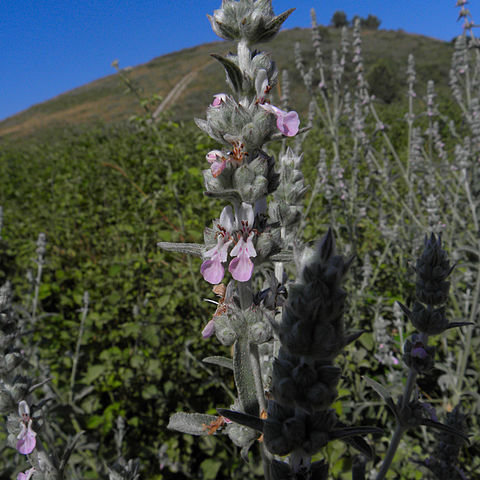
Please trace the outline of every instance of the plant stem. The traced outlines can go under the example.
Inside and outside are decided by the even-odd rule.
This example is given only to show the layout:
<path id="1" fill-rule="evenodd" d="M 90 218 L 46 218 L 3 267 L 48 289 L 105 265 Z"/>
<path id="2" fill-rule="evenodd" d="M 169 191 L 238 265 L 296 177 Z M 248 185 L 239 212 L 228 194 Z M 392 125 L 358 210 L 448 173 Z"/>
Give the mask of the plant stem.
<path id="1" fill-rule="evenodd" d="M 383 480 L 389 469 L 394 457 L 396 451 L 399 445 L 401 439 L 407 428 L 397 425 L 385 457 L 380 470 L 375 480 Z"/>
<path id="2" fill-rule="evenodd" d="M 409 373 L 406 384 L 403 397 L 402 404 L 402 409 L 406 407 L 408 405 L 410 398 L 412 392 L 415 385 L 415 384 L 417 373 L 414 369 L 410 368 Z"/>
<path id="3" fill-rule="evenodd" d="M 407 428 L 401 424 L 397 423 L 395 431 L 391 440 L 380 470 L 375 480 L 383 480 L 390 467 L 401 439 Z M 400 414 L 403 409 L 408 405 L 413 389 L 414 389 L 417 372 L 411 368 L 409 372 L 403 395 Z"/>
<path id="4" fill-rule="evenodd" d="M 81 343 L 83 337 L 85 321 L 88 313 L 89 303 L 89 299 L 88 292 L 84 292 L 84 304 L 82 309 L 82 313 L 80 325 L 73 362 L 71 376 L 70 380 L 69 403 L 73 405 L 73 394 L 75 382 L 76 372 L 79 358 Z"/>

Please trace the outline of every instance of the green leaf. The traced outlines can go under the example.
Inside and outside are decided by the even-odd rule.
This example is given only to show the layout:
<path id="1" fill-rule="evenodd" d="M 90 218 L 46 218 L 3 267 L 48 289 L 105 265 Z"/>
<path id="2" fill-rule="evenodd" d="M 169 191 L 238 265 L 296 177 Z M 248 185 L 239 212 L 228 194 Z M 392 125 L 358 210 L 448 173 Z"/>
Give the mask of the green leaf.
<path id="1" fill-rule="evenodd" d="M 103 374 L 105 373 L 105 366 L 103 365 L 91 365 L 88 369 L 86 374 L 83 378 L 82 381 L 87 384 L 89 384 L 93 382 L 97 379 Z"/>
<path id="2" fill-rule="evenodd" d="M 86 426 L 90 429 L 95 429 L 102 425 L 104 423 L 104 419 L 103 416 L 97 415 L 92 415 L 88 420 Z"/>
<path id="3" fill-rule="evenodd" d="M 114 277 L 118 275 L 124 268 L 123 266 L 116 264 L 118 265 L 112 265 L 110 266 L 108 271 L 108 275 Z"/>
<path id="4" fill-rule="evenodd" d="M 207 435 L 208 433 L 205 425 L 209 425 L 218 418 L 218 416 L 195 413 L 191 413 L 177 412 L 170 417 L 167 429 L 174 430 L 193 435 Z"/>
<path id="5" fill-rule="evenodd" d="M 253 370 L 252 372 L 250 353 L 250 348 L 248 340 L 245 338 L 241 338 L 235 341 L 234 346 L 233 364 L 234 368 L 234 378 L 242 408 L 247 414 L 258 414 L 258 404 L 256 396 L 256 389 Z"/>
<path id="6" fill-rule="evenodd" d="M 233 360 L 229 358 L 225 357 L 217 356 L 210 356 L 212 357 L 207 357 L 202 360 L 205 363 L 211 364 L 226 368 L 233 370 Z"/>
<path id="7" fill-rule="evenodd" d="M 221 408 L 217 409 L 218 413 L 226 418 L 239 424 L 253 429 L 258 431 L 263 432 L 263 420 L 256 416 L 240 412 L 239 412 Z"/>
<path id="8" fill-rule="evenodd" d="M 200 465 L 200 468 L 203 474 L 202 477 L 205 480 L 213 480 L 216 478 L 222 463 L 220 462 L 222 461 L 209 458 L 204 460 Z"/>
<path id="9" fill-rule="evenodd" d="M 228 78 L 235 93 L 242 93 L 242 87 L 243 77 L 242 72 L 238 66 L 232 61 L 220 55 L 216 54 L 211 54 L 211 56 L 220 62 L 223 66 L 226 72 Z"/>
<path id="10" fill-rule="evenodd" d="M 383 399 L 392 411 L 397 419 L 399 418 L 395 405 L 390 394 L 386 388 L 379 383 L 372 379 L 364 375 L 363 378 L 369 386 L 371 386 Z"/>
<path id="11" fill-rule="evenodd" d="M 291 8 L 286 11 L 276 16 L 266 24 L 265 29 L 266 31 L 265 36 L 270 39 L 280 28 L 283 23 L 288 17 L 296 8 Z M 260 42 L 262 39 L 257 40 Z"/>
<path id="12" fill-rule="evenodd" d="M 204 244 L 186 243 L 159 242 L 157 244 L 158 247 L 168 251 L 191 254 L 194 255 L 201 256 L 204 249 Z"/>
<path id="13" fill-rule="evenodd" d="M 372 351 L 374 346 L 374 341 L 372 333 L 368 332 L 367 334 L 367 332 L 360 336 L 358 340 L 367 351 Z"/>

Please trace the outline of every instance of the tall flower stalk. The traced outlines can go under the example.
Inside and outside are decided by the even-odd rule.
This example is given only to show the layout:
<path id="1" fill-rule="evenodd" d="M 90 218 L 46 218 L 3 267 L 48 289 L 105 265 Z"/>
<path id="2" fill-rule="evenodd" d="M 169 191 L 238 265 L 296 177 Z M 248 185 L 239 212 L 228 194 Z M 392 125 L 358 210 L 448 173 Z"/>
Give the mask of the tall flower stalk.
<path id="1" fill-rule="evenodd" d="M 204 169 L 205 195 L 228 202 L 204 236 L 204 244 L 175 244 L 162 242 L 158 245 L 167 250 L 197 254 L 203 257 L 200 273 L 220 298 L 216 312 L 202 331 L 204 339 L 215 335 L 223 345 L 232 347 L 233 358 L 213 357 L 204 361 L 232 368 L 238 396 L 230 409 L 219 409 L 220 416 L 178 412 L 170 418 L 169 428 L 192 434 L 203 435 L 222 431 L 240 448 L 245 459 L 255 440 L 259 441 L 266 479 L 279 479 L 289 475 L 304 475 L 326 479 L 328 464 L 324 461 L 311 463 L 311 457 L 333 439 L 343 439 L 368 456 L 372 455 L 371 448 L 359 435 L 379 431 L 372 427 L 348 427 L 339 420 L 330 406 L 335 399 L 340 370 L 331 362 L 344 346 L 358 337 L 360 332 L 345 333 L 342 318 L 345 295 L 339 284 L 351 261 L 336 254 L 334 237 L 330 230 L 308 260 L 307 250 L 301 245 L 298 233 L 302 218 L 301 209 L 306 190 L 300 167 L 302 155 L 288 148 L 281 151 L 279 164 L 266 148 L 268 142 L 279 140 L 285 145 L 285 140 L 302 132 L 297 112 L 283 110 L 272 103 L 271 92 L 277 82 L 278 72 L 268 53 L 250 50 L 253 44 L 273 38 L 293 9 L 275 17 L 270 0 L 225 0 L 209 19 L 215 32 L 224 39 L 237 41 L 237 52 L 226 56 L 212 55 L 225 68 L 227 81 L 232 93 L 216 93 L 206 113 L 206 119 L 196 119 L 197 126 L 219 143 L 219 147 L 205 154 L 210 168 Z M 285 304 L 284 264 L 295 259 L 299 281 L 289 289 L 289 300 Z M 270 351 L 270 362 L 261 362 L 260 351 Z M 288 463 L 275 460 L 277 455 L 290 455 Z M 272 372 L 271 384 L 267 387 L 268 371 Z M 232 278 L 225 284 L 221 283 L 226 275 Z M 279 314 L 284 304 L 282 320 Z"/>

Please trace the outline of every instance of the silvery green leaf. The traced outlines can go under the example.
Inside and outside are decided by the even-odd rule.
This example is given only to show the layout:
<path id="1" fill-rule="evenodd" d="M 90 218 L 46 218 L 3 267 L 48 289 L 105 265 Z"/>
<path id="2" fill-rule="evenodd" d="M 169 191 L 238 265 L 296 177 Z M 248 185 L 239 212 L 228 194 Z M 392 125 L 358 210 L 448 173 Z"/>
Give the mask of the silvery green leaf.
<path id="1" fill-rule="evenodd" d="M 444 424 L 428 419 L 422 419 L 419 423 L 423 425 L 428 426 L 447 433 L 458 437 L 465 441 L 470 444 L 468 436 L 464 434 L 456 429 Z"/>
<path id="2" fill-rule="evenodd" d="M 225 430 L 226 433 L 235 445 L 243 449 L 248 453 L 248 450 L 255 441 L 259 438 L 259 433 L 255 430 L 246 426 L 240 424 L 236 422 L 231 422 L 233 423 L 228 424 Z"/>
<path id="3" fill-rule="evenodd" d="M 296 8 L 292 8 L 278 15 L 266 23 L 265 28 L 265 32 L 261 37 L 257 39 L 257 42 L 262 42 L 270 40 L 277 34 L 282 24 L 295 9 Z"/>
<path id="4" fill-rule="evenodd" d="M 207 357 L 202 360 L 202 361 L 206 363 L 215 365 L 233 370 L 233 360 L 229 358 L 225 357 L 217 356 L 210 356 L 212 357 Z"/>
<path id="5" fill-rule="evenodd" d="M 217 410 L 219 414 L 226 418 L 239 424 L 261 432 L 263 432 L 263 420 L 256 416 L 240 412 L 219 408 Z"/>
<path id="6" fill-rule="evenodd" d="M 231 202 L 234 204 L 241 204 L 242 202 L 242 198 L 238 192 L 237 190 L 225 190 L 220 192 L 220 191 L 216 192 L 210 191 L 203 192 L 207 197 L 216 198 L 222 198 Z"/>
<path id="7" fill-rule="evenodd" d="M 230 84 L 234 92 L 238 94 L 242 92 L 242 85 L 243 77 L 242 72 L 238 66 L 232 61 L 220 55 L 216 54 L 211 54 L 211 56 L 220 62 L 223 66 L 225 70 Z"/>
<path id="8" fill-rule="evenodd" d="M 250 346 L 248 341 L 244 336 L 235 341 L 234 346 L 233 364 L 234 366 L 234 378 L 242 408 L 246 413 L 253 414 L 258 413 L 258 404 L 256 396 L 256 389 L 253 371 L 252 371 L 250 355 Z"/>
<path id="9" fill-rule="evenodd" d="M 192 243 L 184 243 L 162 242 L 158 242 L 157 246 L 167 251 L 191 254 L 193 255 L 202 256 L 204 245 L 200 244 Z"/>
<path id="10" fill-rule="evenodd" d="M 194 118 L 194 120 L 197 126 L 203 131 L 209 135 L 211 135 L 211 129 L 209 126 L 207 121 L 203 119 L 198 118 Z"/>
<path id="11" fill-rule="evenodd" d="M 449 329 L 453 328 L 466 326 L 470 325 L 474 325 L 474 323 L 470 322 L 452 322 L 447 324 L 446 330 Z"/>
<path id="12" fill-rule="evenodd" d="M 206 426 L 210 424 L 218 418 L 213 415 L 194 413 L 177 412 L 170 417 L 167 429 L 174 430 L 193 435 L 206 435 L 208 434 Z"/>
<path id="13" fill-rule="evenodd" d="M 357 435 L 350 435 L 346 433 L 343 437 L 331 437 L 333 438 L 337 438 L 351 446 L 355 448 L 369 459 L 374 459 L 374 453 L 373 449 L 366 440 L 361 437 Z M 367 428 L 369 427 L 351 427 L 352 429 Z M 371 432 L 374 433 L 378 433 L 378 431 L 383 432 L 379 429 L 377 429 L 377 432 Z M 369 433 L 368 431 L 363 433 Z"/>
<path id="14" fill-rule="evenodd" d="M 293 259 L 293 252 L 287 251 L 282 251 L 280 252 L 270 256 L 269 259 L 274 262 L 291 262 Z"/>
<path id="15" fill-rule="evenodd" d="M 70 439 L 67 446 L 64 451 L 61 459 L 60 464 L 58 469 L 60 474 L 64 474 L 63 473 L 73 452 L 75 448 L 77 443 L 82 435 L 83 435 L 84 431 L 79 431 L 74 437 Z"/>
<path id="16" fill-rule="evenodd" d="M 359 338 L 364 332 L 363 330 L 357 330 L 353 331 L 350 331 L 346 333 L 344 341 L 344 346 L 346 346 L 348 345 Z"/>
<path id="17" fill-rule="evenodd" d="M 370 386 L 379 394 L 389 407 L 392 411 L 397 419 L 399 419 L 396 407 L 388 390 L 379 383 L 372 379 L 364 375 L 363 378 L 369 386 Z"/>
<path id="18" fill-rule="evenodd" d="M 336 439 L 342 439 L 354 436 L 363 435 L 371 433 L 383 434 L 383 430 L 377 427 L 365 426 L 353 426 L 349 427 L 345 427 L 337 428 L 329 434 Z"/>

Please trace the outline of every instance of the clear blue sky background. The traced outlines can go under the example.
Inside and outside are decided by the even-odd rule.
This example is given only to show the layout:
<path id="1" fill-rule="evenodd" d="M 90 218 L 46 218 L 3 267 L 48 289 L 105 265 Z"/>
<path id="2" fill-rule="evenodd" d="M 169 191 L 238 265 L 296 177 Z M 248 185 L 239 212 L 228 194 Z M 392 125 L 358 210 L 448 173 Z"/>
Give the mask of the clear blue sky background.
<path id="1" fill-rule="evenodd" d="M 217 40 L 205 15 L 220 7 L 220 0 L 0 0 L 0 120 L 26 108 L 96 79 L 114 73 L 110 63 L 117 58 L 122 66 L 134 66 L 166 53 Z M 310 9 L 315 7 L 319 24 L 328 24 L 335 10 L 344 10 L 350 20 L 356 14 L 365 17 L 371 12 L 382 20 L 380 28 L 391 29 L 401 28 L 408 32 L 418 33 L 448 41 L 461 32 L 461 22 L 456 23 L 457 11 L 454 0 L 273 0 L 274 11 L 278 14 L 291 7 L 297 9 L 284 24 L 285 28 L 306 27 L 310 24 Z M 480 21 L 480 0 L 472 0 L 468 6 L 475 20 Z"/>

